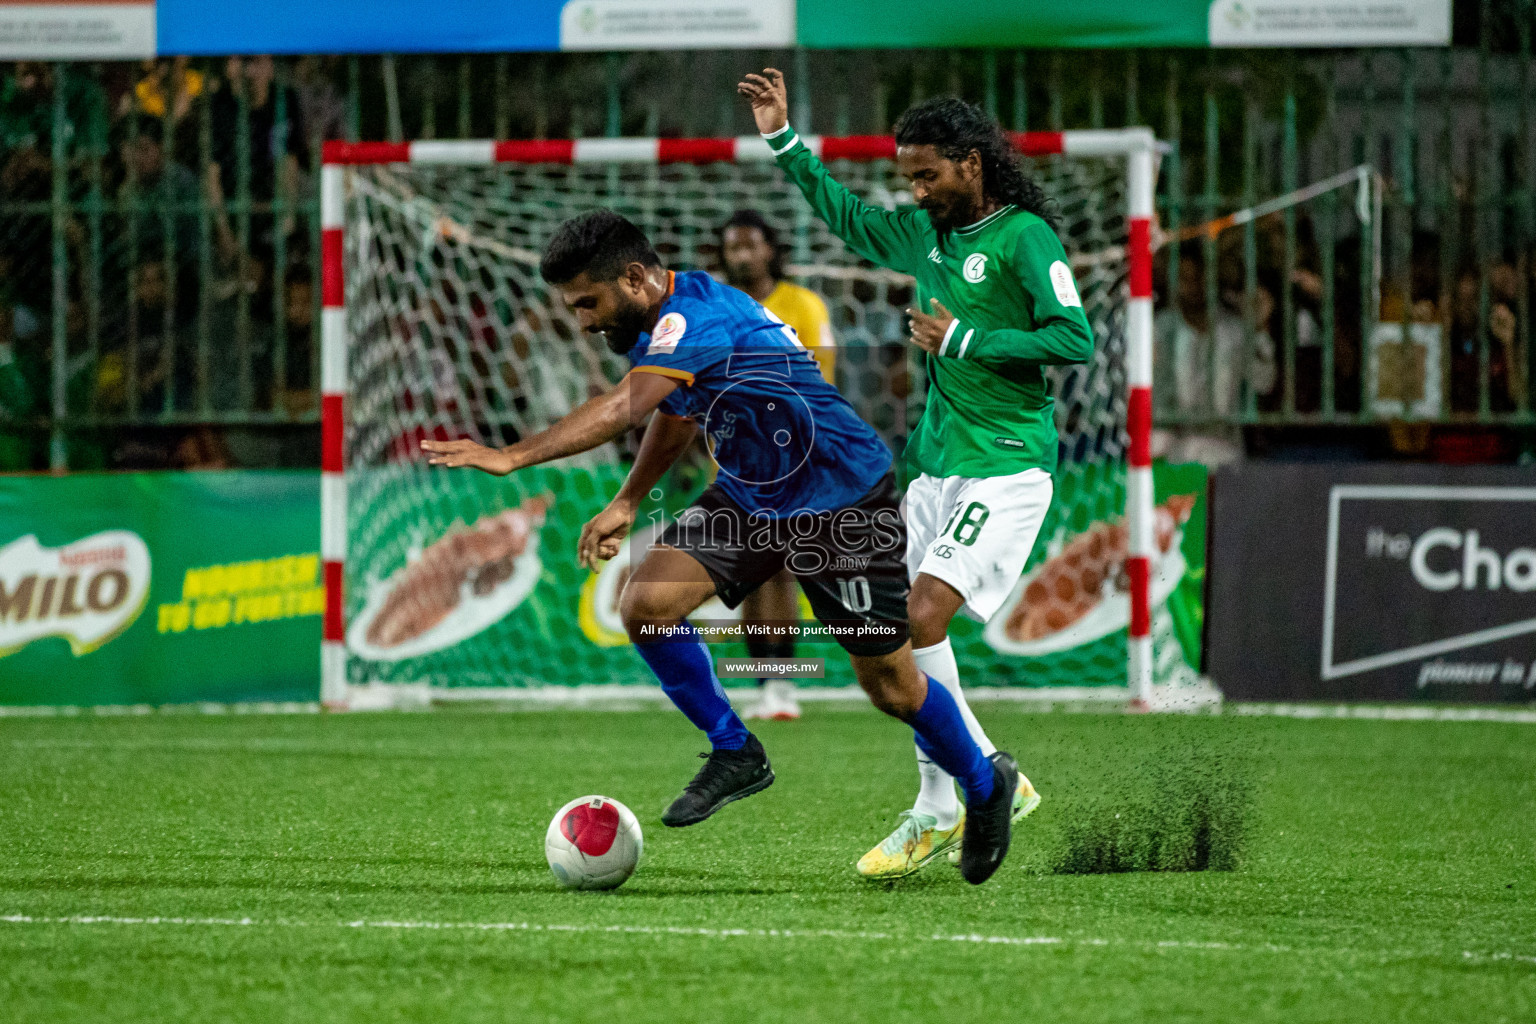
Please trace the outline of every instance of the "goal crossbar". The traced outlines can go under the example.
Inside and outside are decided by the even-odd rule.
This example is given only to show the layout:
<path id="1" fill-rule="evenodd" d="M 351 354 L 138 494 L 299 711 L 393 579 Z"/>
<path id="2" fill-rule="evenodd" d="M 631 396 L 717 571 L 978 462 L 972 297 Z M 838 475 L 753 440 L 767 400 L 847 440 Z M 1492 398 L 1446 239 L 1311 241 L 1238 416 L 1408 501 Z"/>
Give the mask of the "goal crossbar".
<path id="1" fill-rule="evenodd" d="M 423 140 L 404 142 L 326 142 L 322 148 L 321 190 L 322 252 L 322 416 L 321 551 L 326 592 L 321 659 L 321 700 L 328 707 L 347 706 L 344 581 L 347 554 L 346 425 L 349 339 L 346 315 L 345 233 L 347 172 L 361 165 L 634 164 L 698 164 L 772 161 L 773 153 L 759 136 L 714 138 L 606 138 L 554 140 Z M 1152 306 L 1152 221 L 1158 142 L 1149 128 L 1010 133 L 1010 141 L 1023 157 L 1120 157 L 1126 159 L 1127 233 L 1125 248 L 1128 288 L 1126 298 L 1127 468 L 1124 512 L 1128 535 L 1125 569 L 1129 587 L 1128 685 L 1132 698 L 1147 703 L 1152 695 L 1151 570 L 1155 548 L 1154 499 L 1151 465 L 1153 311 Z M 893 135 L 801 136 L 802 143 L 824 161 L 894 160 L 897 147 Z"/>

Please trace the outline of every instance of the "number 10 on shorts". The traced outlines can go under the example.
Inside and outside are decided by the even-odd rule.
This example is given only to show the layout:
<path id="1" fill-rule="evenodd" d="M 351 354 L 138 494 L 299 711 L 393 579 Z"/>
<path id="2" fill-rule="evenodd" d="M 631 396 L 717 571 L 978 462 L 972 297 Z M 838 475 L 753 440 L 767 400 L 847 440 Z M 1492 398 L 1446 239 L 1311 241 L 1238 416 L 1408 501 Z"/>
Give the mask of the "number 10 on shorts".
<path id="1" fill-rule="evenodd" d="M 867 578 L 862 575 L 846 579 L 840 577 L 837 581 L 841 603 L 850 611 L 858 613 L 868 612 L 872 606 L 872 594 Z"/>

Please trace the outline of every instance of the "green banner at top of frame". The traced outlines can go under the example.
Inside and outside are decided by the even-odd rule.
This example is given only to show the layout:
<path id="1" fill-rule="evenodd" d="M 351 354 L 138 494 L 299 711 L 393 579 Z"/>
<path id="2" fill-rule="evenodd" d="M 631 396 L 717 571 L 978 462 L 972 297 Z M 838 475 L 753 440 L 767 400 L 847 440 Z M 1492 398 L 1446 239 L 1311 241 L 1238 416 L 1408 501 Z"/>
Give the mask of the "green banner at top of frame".
<path id="1" fill-rule="evenodd" d="M 1055 47 L 1061 48 L 1434 46 L 1450 43 L 1451 0 L 1101 0 L 1065 5 L 1053 0 L 976 0 L 946 6 L 922 0 L 519 0 L 333 0 L 326 4 L 287 0 L 251 4 L 222 0 L 0 0 L 0 59 L 128 59 L 162 54 L 488 52 L 577 50 L 774 49 L 798 45 L 817 48 Z"/>
<path id="2" fill-rule="evenodd" d="M 798 12 L 798 43 L 813 47 L 1076 47 L 1080 48 L 1425 46 L 1449 45 L 1451 30 L 1451 0 L 1388 0 L 1368 3 L 1333 0 L 1168 0 L 1151 4 L 1135 0 L 1101 0 L 1088 4 L 1063 4 L 1050 0 L 974 0 L 962 5 L 936 5 L 926 0 L 864 0 L 801 0 Z"/>

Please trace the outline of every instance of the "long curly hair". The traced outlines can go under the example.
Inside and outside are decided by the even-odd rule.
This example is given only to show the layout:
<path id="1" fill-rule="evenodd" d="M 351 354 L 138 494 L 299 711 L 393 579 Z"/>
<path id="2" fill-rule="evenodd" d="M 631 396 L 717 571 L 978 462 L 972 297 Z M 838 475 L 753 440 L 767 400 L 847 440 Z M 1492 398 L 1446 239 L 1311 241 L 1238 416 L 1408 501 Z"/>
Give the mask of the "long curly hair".
<path id="1" fill-rule="evenodd" d="M 1021 167 L 1018 154 L 998 123 L 977 106 L 953 97 L 936 97 L 915 105 L 904 112 L 896 123 L 894 131 L 897 145 L 932 145 L 943 158 L 953 161 L 964 160 L 973 150 L 979 154 L 982 167 L 984 195 L 1001 203 L 1014 205 L 1038 216 L 1056 229 L 1057 218 L 1053 203 L 1043 190 Z"/>

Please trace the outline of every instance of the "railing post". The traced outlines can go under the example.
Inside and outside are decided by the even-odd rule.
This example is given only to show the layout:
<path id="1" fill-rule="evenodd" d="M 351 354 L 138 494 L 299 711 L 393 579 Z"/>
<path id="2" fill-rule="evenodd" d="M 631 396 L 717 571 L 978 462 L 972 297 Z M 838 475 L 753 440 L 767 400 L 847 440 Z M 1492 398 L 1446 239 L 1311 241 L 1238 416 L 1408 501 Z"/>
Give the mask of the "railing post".
<path id="1" fill-rule="evenodd" d="M 239 405 L 242 411 L 249 411 L 254 405 L 254 383 L 251 294 L 244 284 L 245 267 L 243 263 L 252 251 L 252 220 L 253 198 L 250 103 L 250 90 L 247 82 L 241 81 L 237 90 L 236 173 L 236 199 L 238 252 L 236 256 L 235 276 L 240 285 L 236 295 L 236 328 L 234 341 L 238 359 Z"/>
<path id="2" fill-rule="evenodd" d="M 1410 340 L 1414 301 L 1412 276 L 1414 208 L 1416 203 L 1415 163 L 1417 154 L 1416 81 L 1416 64 L 1412 50 L 1401 50 L 1402 70 L 1402 99 L 1400 112 L 1398 144 L 1394 147 L 1397 166 L 1395 170 L 1397 200 L 1394 222 L 1394 256 L 1397 262 L 1397 284 L 1401 305 L 1399 318 L 1403 343 Z"/>
<path id="3" fill-rule="evenodd" d="M 289 78 L 286 62 L 275 59 L 273 94 L 269 100 L 274 106 L 274 128 L 271 154 L 273 179 L 271 203 L 271 225 L 273 245 L 271 276 L 272 354 L 272 407 L 269 411 L 286 419 L 286 403 L 282 400 L 287 388 L 287 354 L 288 332 L 286 309 L 286 282 L 289 252 L 285 221 L 296 204 L 296 198 L 288 195 L 284 165 L 287 159 L 290 124 L 287 89 Z"/>
<path id="4" fill-rule="evenodd" d="M 458 101 L 457 136 L 462 139 L 471 138 L 473 134 L 472 121 L 471 56 L 461 54 L 458 70 Z"/>
<path id="5" fill-rule="evenodd" d="M 389 141 L 400 142 L 404 140 L 404 133 L 397 72 L 394 54 L 384 54 L 381 58 L 381 74 L 385 95 L 386 119 L 386 129 Z"/>
<path id="6" fill-rule="evenodd" d="M 1376 255 L 1372 244 L 1376 226 L 1362 220 L 1359 225 L 1360 333 L 1358 364 L 1359 419 L 1370 419 L 1371 401 L 1368 370 L 1372 336 L 1376 326 L 1377 312 L 1376 280 L 1374 266 Z M 1376 165 L 1377 146 L 1374 134 L 1373 112 L 1376 99 L 1373 53 L 1367 49 L 1362 52 L 1361 137 L 1355 162 Z"/>
<path id="7" fill-rule="evenodd" d="M 1026 53 L 1022 49 L 1014 53 L 1012 75 L 1013 107 L 1012 122 L 1013 130 L 1017 132 L 1027 131 L 1027 102 Z"/>
<path id="8" fill-rule="evenodd" d="M 1284 252 L 1281 286 L 1283 364 L 1284 377 L 1282 409 L 1287 416 L 1295 415 L 1298 365 L 1297 352 L 1296 305 L 1293 278 L 1297 262 L 1297 233 L 1296 206 L 1292 204 L 1285 207 L 1283 214 Z M 1289 195 L 1298 188 L 1298 156 L 1296 88 L 1296 54 L 1291 50 L 1285 57 L 1285 81 L 1282 136 L 1282 193 Z"/>
<path id="9" fill-rule="evenodd" d="M 1337 236 L 1337 191 L 1331 190 L 1322 196 L 1322 222 L 1317 233 L 1319 244 L 1319 266 L 1323 290 L 1321 305 L 1321 409 L 1325 418 L 1331 421 L 1337 412 L 1336 394 L 1337 366 L 1336 268 L 1335 255 Z M 1338 57 L 1330 59 L 1324 113 L 1324 124 L 1328 126 L 1326 140 L 1329 166 L 1338 162 L 1340 151 L 1337 127 Z"/>
<path id="10" fill-rule="evenodd" d="M 983 103 L 984 109 L 989 116 L 996 119 L 998 111 L 998 101 L 997 78 L 998 70 L 996 49 L 983 49 Z"/>
<path id="11" fill-rule="evenodd" d="M 1478 52 L 1478 147 L 1474 156 L 1474 248 L 1478 278 L 1478 311 L 1477 315 L 1478 383 L 1477 412 L 1479 419 L 1487 420 L 1491 413 L 1492 341 L 1489 328 L 1490 308 L 1489 257 L 1498 249 L 1490 237 L 1494 191 L 1490 186 L 1497 164 L 1497 144 L 1493 137 L 1490 112 L 1491 98 L 1488 82 L 1491 42 L 1492 0 L 1482 0 Z"/>
<path id="12" fill-rule="evenodd" d="M 510 64 L 507 54 L 498 54 L 494 61 L 493 81 L 494 89 L 493 138 L 502 139 L 510 138 L 511 104 Z M 542 97 L 535 95 L 535 102 L 541 101 Z"/>
<path id="13" fill-rule="evenodd" d="M 68 439 L 65 421 L 68 415 L 68 255 L 66 234 L 68 225 L 67 192 L 68 154 L 66 145 L 68 130 L 66 103 L 67 65 L 55 62 L 52 69 L 53 78 L 51 152 L 51 180 L 52 338 L 50 468 L 58 473 L 68 469 Z"/>
<path id="14" fill-rule="evenodd" d="M 1126 51 L 1125 102 L 1125 126 L 1135 126 L 1141 124 L 1141 114 L 1139 106 L 1139 63 L 1137 50 Z"/>
<path id="15" fill-rule="evenodd" d="M 346 105 L 346 136 L 348 141 L 359 141 L 361 133 L 361 57 L 354 55 L 347 58 L 347 77 L 348 83 Z"/>
<path id="16" fill-rule="evenodd" d="M 606 100 L 605 133 L 606 137 L 619 137 L 622 132 L 622 58 L 619 53 L 611 52 L 606 54 L 604 63 Z"/>
<path id="17" fill-rule="evenodd" d="M 1207 55 L 1206 79 L 1204 97 L 1204 140 L 1203 211 L 1206 222 L 1215 220 L 1221 208 L 1219 145 L 1219 112 L 1216 91 L 1216 66 L 1214 52 Z M 1201 244 L 1204 269 L 1205 310 L 1209 332 L 1219 313 L 1218 245 L 1215 238 L 1208 233 Z M 1207 412 L 1213 419 L 1219 406 L 1215 373 L 1207 372 Z"/>
<path id="18" fill-rule="evenodd" d="M 1243 262 L 1243 340 L 1237 373 L 1239 382 L 1237 415 L 1241 421 L 1250 422 L 1258 416 L 1257 397 L 1250 378 L 1257 331 L 1257 244 L 1256 223 L 1250 220 L 1242 226 Z M 1258 116 L 1256 100 L 1245 92 L 1243 110 L 1242 204 L 1245 209 L 1257 204 L 1258 144 Z"/>
<path id="19" fill-rule="evenodd" d="M 1522 179 L 1521 237 L 1517 270 L 1520 281 L 1516 311 L 1519 328 L 1519 348 L 1523 358 L 1517 408 L 1522 417 L 1529 417 L 1533 406 L 1533 377 L 1536 373 L 1536 356 L 1532 349 L 1533 332 L 1530 321 L 1533 310 L 1531 298 L 1533 267 L 1531 261 L 1532 246 L 1536 241 L 1536 142 L 1532 135 L 1536 125 L 1532 118 L 1533 61 L 1532 46 L 1532 30 L 1536 15 L 1536 0 L 1522 0 L 1518 27 L 1521 74 L 1517 137 L 1519 144 L 1517 151 L 1522 161 L 1520 172 Z"/>
<path id="20" fill-rule="evenodd" d="M 1179 64 L 1177 57 L 1170 57 L 1164 97 L 1165 137 L 1171 147 L 1165 158 L 1165 170 L 1162 176 L 1167 183 L 1165 204 L 1167 232 L 1176 238 L 1182 227 L 1185 187 L 1182 165 L 1182 113 L 1179 106 L 1178 79 Z M 1181 317 L 1179 279 L 1181 271 L 1182 246 L 1175 242 L 1168 246 L 1165 292 L 1165 305 Z M 1154 364 L 1154 377 L 1158 385 L 1154 390 L 1154 398 L 1162 403 L 1162 410 L 1177 411 L 1176 394 L 1158 394 L 1159 390 L 1176 384 L 1176 365 L 1172 350 L 1160 353 L 1164 361 L 1162 372 Z"/>
<path id="21" fill-rule="evenodd" d="M 204 416 L 213 417 L 211 379 L 213 282 L 217 276 L 213 244 L 214 228 L 213 217 L 225 215 L 223 210 L 214 211 L 209 201 L 207 185 L 199 190 L 199 272 L 200 276 L 196 352 L 197 407 Z M 206 169 L 213 163 L 212 140 L 212 115 L 210 98 L 206 90 L 197 102 L 199 158 L 201 167 Z"/>

